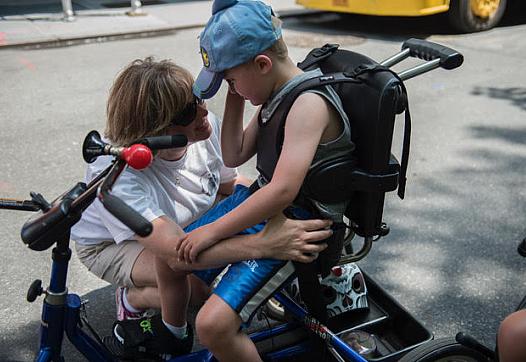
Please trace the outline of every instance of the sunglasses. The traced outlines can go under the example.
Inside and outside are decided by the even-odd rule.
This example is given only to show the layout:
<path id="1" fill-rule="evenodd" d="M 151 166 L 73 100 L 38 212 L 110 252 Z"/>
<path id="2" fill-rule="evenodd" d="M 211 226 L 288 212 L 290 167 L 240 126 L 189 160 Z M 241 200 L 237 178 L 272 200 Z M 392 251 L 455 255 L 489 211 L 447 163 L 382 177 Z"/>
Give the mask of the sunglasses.
<path id="1" fill-rule="evenodd" d="M 197 112 L 197 106 L 205 104 L 203 100 L 194 96 L 193 100 L 185 106 L 185 108 L 177 115 L 173 118 L 172 123 L 173 126 L 187 126 L 193 122 L 196 116 Z"/>

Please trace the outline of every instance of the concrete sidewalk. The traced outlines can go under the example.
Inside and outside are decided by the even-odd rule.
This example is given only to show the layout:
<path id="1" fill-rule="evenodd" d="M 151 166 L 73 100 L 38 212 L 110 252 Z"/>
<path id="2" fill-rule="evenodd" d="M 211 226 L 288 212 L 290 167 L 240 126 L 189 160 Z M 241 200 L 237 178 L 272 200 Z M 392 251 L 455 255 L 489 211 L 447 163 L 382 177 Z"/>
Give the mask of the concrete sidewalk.
<path id="1" fill-rule="evenodd" d="M 0 49 L 25 46 L 73 44 L 79 42 L 101 40 L 108 38 L 133 37 L 147 36 L 152 34 L 172 31 L 180 29 L 204 26 L 211 14 L 212 1 L 196 0 L 192 1 L 170 0 L 145 0 L 138 14 L 133 14 L 130 0 L 72 0 L 74 19 L 69 22 L 64 16 L 60 0 L 13 0 L 1 2 L 0 7 Z M 266 0 L 281 17 L 301 14 L 310 12 L 300 6 L 295 4 L 294 0 Z"/>

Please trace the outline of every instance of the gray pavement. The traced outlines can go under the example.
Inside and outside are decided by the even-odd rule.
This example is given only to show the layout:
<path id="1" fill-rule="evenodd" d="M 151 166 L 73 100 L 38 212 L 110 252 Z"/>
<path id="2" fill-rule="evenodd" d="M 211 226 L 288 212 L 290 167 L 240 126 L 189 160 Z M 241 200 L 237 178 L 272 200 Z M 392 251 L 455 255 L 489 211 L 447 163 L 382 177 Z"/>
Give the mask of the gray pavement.
<path id="1" fill-rule="evenodd" d="M 92 40 L 99 41 L 105 38 L 140 36 L 149 36 L 153 33 L 158 33 L 203 26 L 209 18 L 212 1 L 202 0 L 187 1 L 175 0 L 150 0 L 142 1 L 142 6 L 136 11 L 132 8 L 130 0 L 72 0 L 73 19 L 68 19 L 64 14 L 61 0 L 7 0 L 0 3 L 0 48 L 42 45 L 59 45 L 65 43 L 83 42 Z M 295 4 L 295 0 L 266 0 L 280 16 L 284 17 L 309 11 Z"/>

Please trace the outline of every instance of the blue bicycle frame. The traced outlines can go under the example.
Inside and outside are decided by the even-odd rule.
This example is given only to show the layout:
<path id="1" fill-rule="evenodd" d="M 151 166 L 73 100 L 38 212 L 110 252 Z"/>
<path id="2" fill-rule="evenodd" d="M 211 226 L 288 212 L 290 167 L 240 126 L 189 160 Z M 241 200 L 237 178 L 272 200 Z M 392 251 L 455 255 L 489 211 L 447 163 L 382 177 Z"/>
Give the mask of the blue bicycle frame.
<path id="1" fill-rule="evenodd" d="M 64 331 L 73 345 L 90 361 L 113 361 L 114 359 L 102 344 L 89 336 L 80 327 L 80 313 L 82 305 L 80 297 L 75 294 L 68 294 L 66 284 L 68 266 L 71 255 L 71 251 L 69 247 L 69 232 L 66 240 L 58 242 L 52 253 L 53 261 L 50 282 L 43 304 L 40 331 L 40 346 L 36 361 L 40 362 L 51 361 L 64 361 L 61 351 Z"/>
<path id="2" fill-rule="evenodd" d="M 359 354 L 332 332 L 324 325 L 308 314 L 306 310 L 285 294 L 278 292 L 273 296 L 293 317 L 307 329 L 326 342 L 329 347 L 334 349 L 335 352 L 346 361 L 353 362 L 366 362 L 368 361 Z M 253 333 L 249 336 L 254 343 L 263 340 L 275 337 L 298 327 L 298 323 L 286 323 Z M 270 361 L 283 360 L 289 357 L 301 354 L 310 350 L 306 341 L 293 346 L 276 351 L 270 352 L 265 355 L 265 359 Z M 211 362 L 216 360 L 210 352 L 206 350 L 202 350 L 190 354 L 172 359 L 171 362 Z"/>

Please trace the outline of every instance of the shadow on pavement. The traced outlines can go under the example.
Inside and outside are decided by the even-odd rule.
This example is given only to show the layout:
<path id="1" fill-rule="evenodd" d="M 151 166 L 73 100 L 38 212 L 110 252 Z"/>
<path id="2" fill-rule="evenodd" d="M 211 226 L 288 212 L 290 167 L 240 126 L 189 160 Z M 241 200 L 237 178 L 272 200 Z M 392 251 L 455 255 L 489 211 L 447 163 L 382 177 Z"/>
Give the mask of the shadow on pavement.
<path id="1" fill-rule="evenodd" d="M 476 87 L 472 92 L 473 95 L 485 96 L 489 98 L 501 99 L 508 100 L 512 104 L 523 110 L 526 110 L 526 88 L 520 87 L 505 88 L 491 87 Z"/>

